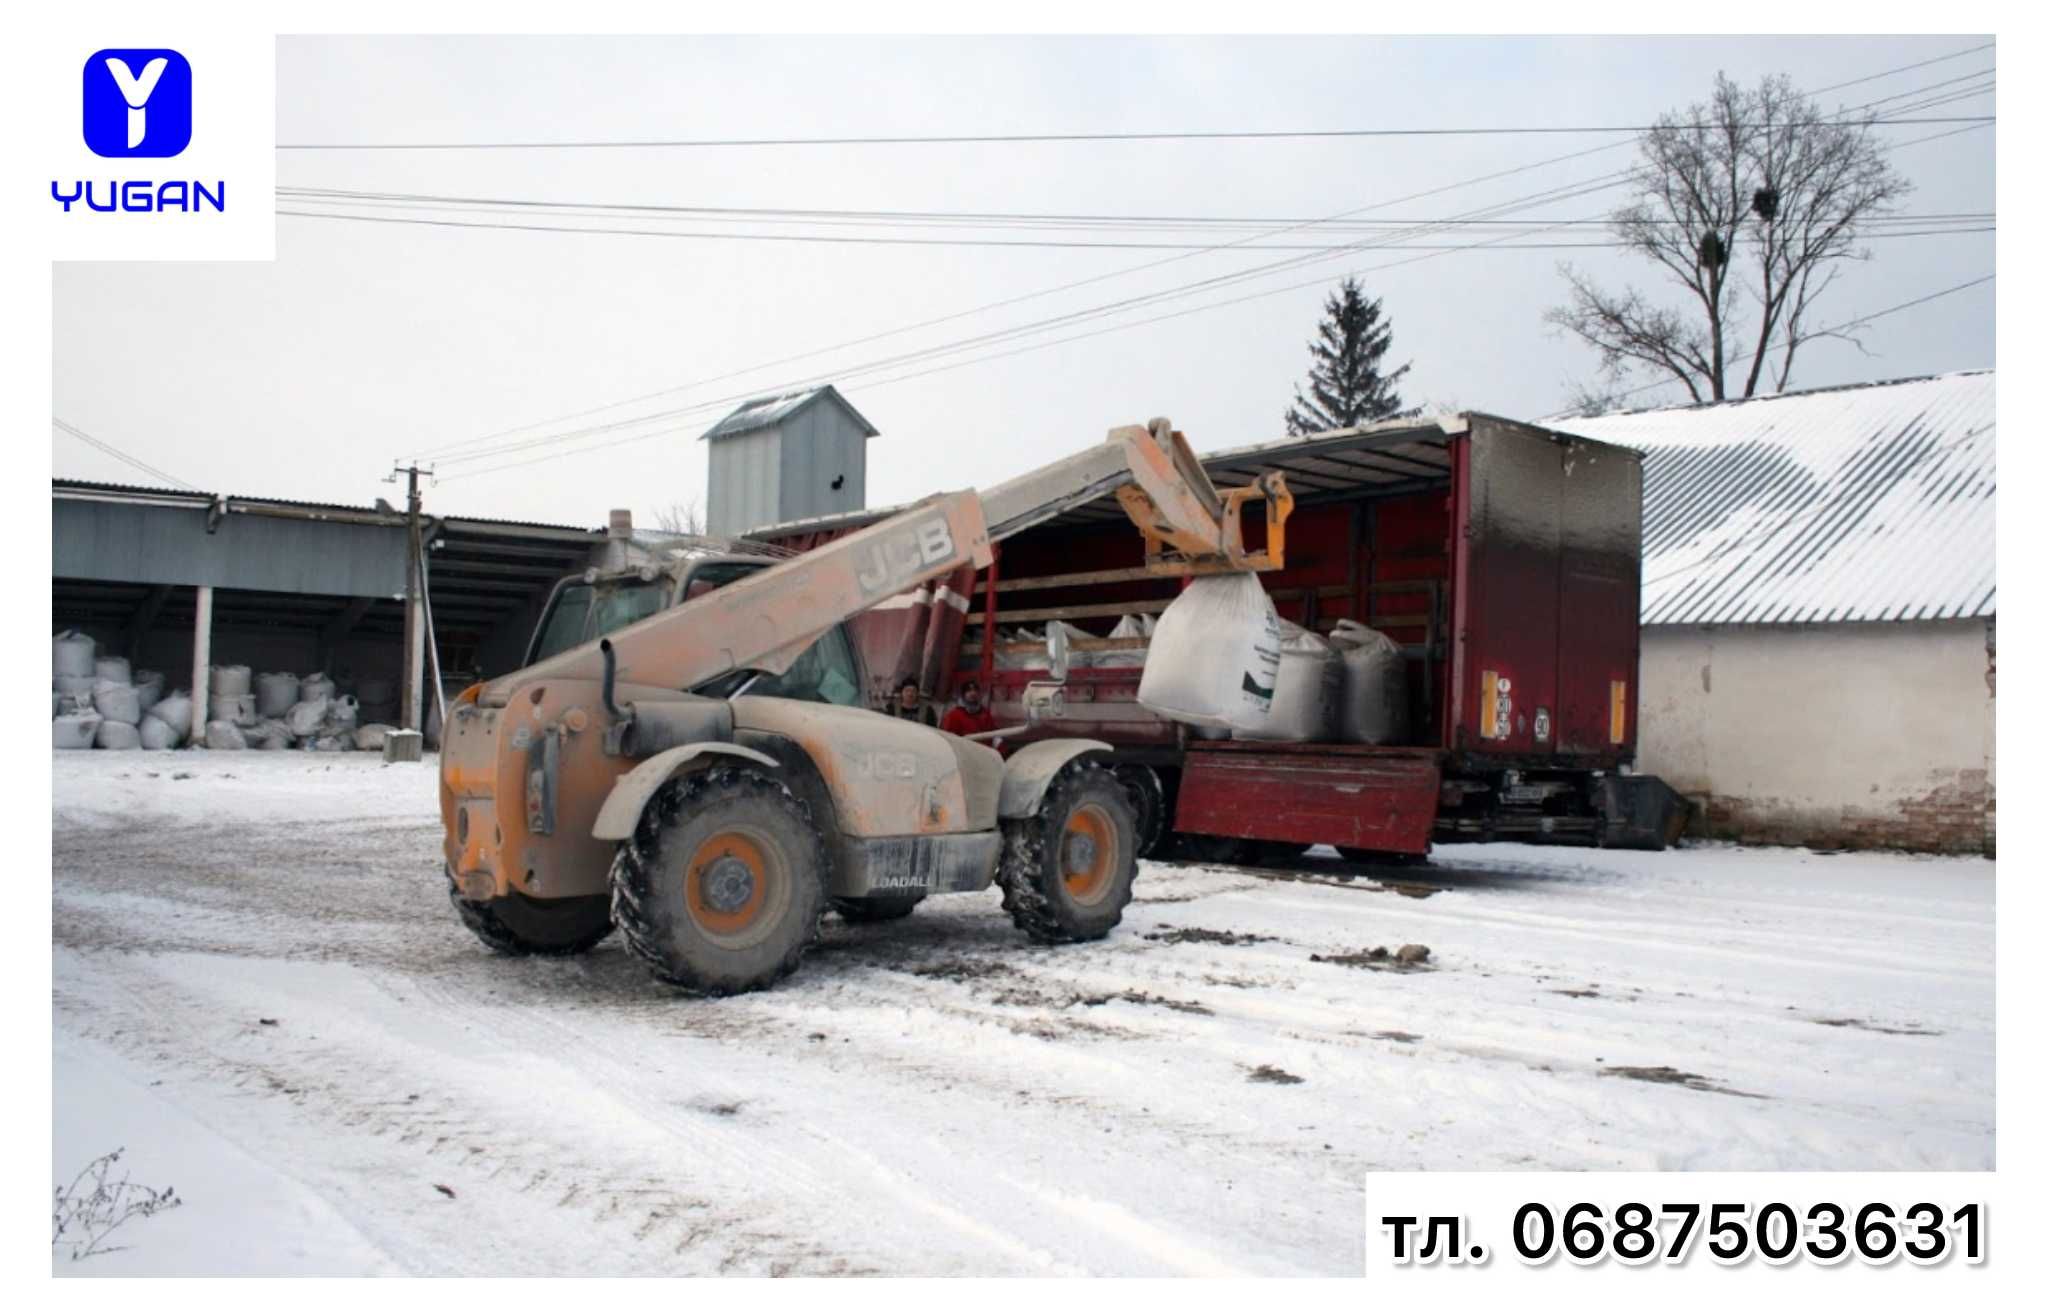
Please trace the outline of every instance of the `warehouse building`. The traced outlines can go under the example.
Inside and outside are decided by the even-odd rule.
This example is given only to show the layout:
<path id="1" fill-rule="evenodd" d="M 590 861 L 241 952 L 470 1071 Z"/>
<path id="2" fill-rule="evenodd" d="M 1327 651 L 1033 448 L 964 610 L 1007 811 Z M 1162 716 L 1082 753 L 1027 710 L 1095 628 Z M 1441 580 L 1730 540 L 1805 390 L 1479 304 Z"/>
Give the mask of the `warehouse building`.
<path id="1" fill-rule="evenodd" d="M 1640 768 L 1664 778 L 1701 808 L 1694 832 L 1749 841 L 1991 854 L 1995 847 L 1995 376 L 1988 370 L 1681 408 L 1545 421 L 1549 426 L 1642 450 L 1645 456 Z"/>
<path id="2" fill-rule="evenodd" d="M 125 656 L 138 668 L 162 670 L 170 687 L 195 687 L 194 670 L 210 664 L 304 673 L 323 670 L 377 714 L 386 706 L 396 722 L 430 725 L 434 670 L 448 691 L 520 666 L 528 637 L 556 580 L 586 567 L 605 530 L 469 518 L 421 516 L 425 590 L 407 602 L 408 515 L 382 502 L 366 507 L 67 480 L 53 480 L 53 625 L 90 634 L 101 653 Z M 420 641 L 407 651 L 407 606 L 415 608 Z M 406 688 L 418 690 L 407 710 Z"/>

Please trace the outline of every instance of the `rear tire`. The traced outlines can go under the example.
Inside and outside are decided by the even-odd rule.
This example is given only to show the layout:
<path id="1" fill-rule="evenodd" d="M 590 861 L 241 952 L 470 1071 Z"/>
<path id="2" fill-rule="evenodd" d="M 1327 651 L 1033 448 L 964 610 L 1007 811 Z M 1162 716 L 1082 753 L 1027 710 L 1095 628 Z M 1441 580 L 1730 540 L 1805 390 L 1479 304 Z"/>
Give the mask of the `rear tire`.
<path id="1" fill-rule="evenodd" d="M 1004 845 L 999 872 L 1004 907 L 1018 928 L 1040 943 L 1067 943 L 1103 939 L 1118 922 L 1131 897 L 1137 870 L 1137 829 L 1130 796 L 1114 774 L 1099 765 L 1080 763 L 1069 765 L 1052 781 L 1034 816 L 1003 822 Z"/>
<path id="2" fill-rule="evenodd" d="M 826 900 L 826 854 L 809 807 L 778 782 L 751 770 L 724 768 L 692 773 L 670 782 L 648 803 L 633 837 L 621 844 L 612 869 L 612 913 L 629 948 L 662 980 L 696 993 L 716 996 L 765 989 L 792 972 L 818 935 Z"/>
<path id="3" fill-rule="evenodd" d="M 1166 790 L 1156 770 L 1147 765 L 1125 765 L 1113 768 L 1113 774 L 1130 795 L 1136 825 L 1137 855 L 1141 858 L 1150 857 L 1159 852 L 1162 840 L 1168 831 Z"/>
<path id="4" fill-rule="evenodd" d="M 451 877 L 448 897 L 462 923 L 486 946 L 498 954 L 508 956 L 569 956 L 586 952 L 608 937 L 614 928 L 609 899 L 601 896 L 549 900 L 528 898 L 516 892 L 483 903 L 461 899 Z"/>
<path id="5" fill-rule="evenodd" d="M 893 921 L 908 917 L 925 897 L 923 893 L 905 896 L 855 898 L 830 898 L 830 907 L 849 923 L 875 923 Z"/>

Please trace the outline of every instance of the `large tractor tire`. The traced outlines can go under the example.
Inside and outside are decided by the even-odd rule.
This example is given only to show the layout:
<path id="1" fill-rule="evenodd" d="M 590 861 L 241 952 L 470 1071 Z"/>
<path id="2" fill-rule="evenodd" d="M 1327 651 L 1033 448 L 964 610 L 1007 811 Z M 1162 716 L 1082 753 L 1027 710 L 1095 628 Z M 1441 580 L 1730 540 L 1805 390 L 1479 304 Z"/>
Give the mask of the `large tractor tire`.
<path id="1" fill-rule="evenodd" d="M 1004 845 L 999 873 L 1004 906 L 1019 929 L 1041 943 L 1065 943 L 1102 939 L 1112 930 L 1130 900 L 1137 869 L 1137 826 L 1131 798 L 1113 773 L 1097 764 L 1077 763 L 1067 767 L 1052 781 L 1035 815 L 1003 823 Z"/>
<path id="2" fill-rule="evenodd" d="M 1113 772 L 1129 793 L 1135 818 L 1137 838 L 1137 855 L 1142 858 L 1152 856 L 1160 850 L 1162 840 L 1168 833 L 1168 800 L 1165 788 L 1157 771 L 1149 765 L 1123 765 L 1114 767 Z"/>
<path id="3" fill-rule="evenodd" d="M 826 902 L 827 856 L 809 807 L 778 782 L 752 770 L 723 768 L 688 774 L 669 783 L 650 801 L 632 838 L 621 844 L 612 869 L 612 910 L 626 943 L 661 979 L 701 995 L 727 995 L 767 988 L 792 972 L 817 936 Z"/>
<path id="4" fill-rule="evenodd" d="M 568 956 L 586 952 L 610 935 L 614 927 L 609 899 L 601 896 L 549 900 L 528 898 L 515 892 L 483 903 L 461 899 L 452 877 L 449 882 L 449 899 L 462 923 L 489 949 L 506 956 Z"/>
<path id="5" fill-rule="evenodd" d="M 849 923 L 874 923 L 892 921 L 908 917 L 925 897 L 924 892 L 907 895 L 830 899 L 830 907 Z"/>

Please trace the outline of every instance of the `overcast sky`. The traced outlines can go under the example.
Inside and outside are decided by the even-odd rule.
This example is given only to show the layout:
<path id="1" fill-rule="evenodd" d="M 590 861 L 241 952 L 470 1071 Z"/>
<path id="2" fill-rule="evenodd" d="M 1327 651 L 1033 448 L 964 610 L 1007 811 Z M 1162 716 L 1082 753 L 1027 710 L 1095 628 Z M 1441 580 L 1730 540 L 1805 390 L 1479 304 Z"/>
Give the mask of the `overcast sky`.
<path id="1" fill-rule="evenodd" d="M 57 265 L 54 413 L 159 468 L 207 490 L 367 504 L 396 457 L 441 454 L 430 510 L 592 525 L 618 504 L 641 516 L 703 495 L 705 430 L 736 397 L 827 373 L 883 433 L 868 446 L 871 503 L 993 481 L 1163 412 L 1205 450 L 1276 438 L 1328 285 L 1355 269 L 1390 314 L 1406 400 L 1538 419 L 1596 373 L 1590 352 L 1544 327 L 1565 257 L 1613 282 L 1653 277 L 1614 250 L 1353 251 L 1249 281 L 955 354 L 862 371 L 881 360 L 1306 254 L 827 244 L 509 231 L 281 217 L 275 264 Z M 1979 45 L 1981 37 L 1538 40 L 532 38 L 293 38 L 278 43 L 280 142 L 479 141 L 1636 124 L 1707 93 L 1718 68 L 1743 81 L 1779 71 L 1814 89 Z M 1621 140 L 1611 136 L 1512 136 L 675 149 L 280 153 L 279 186 L 642 205 L 1310 219 L 1384 203 L 1364 218 L 1440 219 L 1609 175 L 1633 157 L 1630 145 L 1409 201 L 1400 198 Z M 1803 353 L 1794 388 L 1994 365 L 1993 288 L 1985 285 L 1870 326 L 1863 347 L 1820 342 Z M 1989 234 L 1877 240 L 1821 304 L 1823 321 L 1848 320 L 1995 271 Z M 1952 214 L 1994 209 L 1994 129 L 1976 129 L 1891 156 L 1917 186 L 1906 212 Z M 755 217 L 709 222 L 617 215 L 608 227 L 1014 240 L 1233 241 L 1247 234 L 799 226 Z M 1829 108 L 1930 86 L 1993 66 L 1991 50 L 1829 93 Z M 55 475 L 146 483 L 136 471 L 63 435 L 52 438 Z M 1081 280 L 1091 284 L 785 364 L 774 361 Z M 1257 293 L 1256 299 L 917 377 L 901 376 Z M 1522 218 L 1599 218 L 1624 194 L 1611 189 L 1515 212 Z M 536 427 L 522 427 L 669 387 L 659 399 Z M 492 449 L 601 425 L 588 437 L 491 455 Z M 1417 240 L 1465 244 L 1497 234 L 1467 227 Z M 1600 229 L 1580 226 L 1527 241 L 1598 241 Z M 1988 94 L 1926 114 L 1990 114 Z M 1263 239 L 1276 244 L 1333 240 L 1310 228 Z M 1881 139 L 1904 142 L 1944 128 L 1898 126 Z M 452 210 L 441 218 L 504 223 L 505 217 Z M 544 211 L 509 222 L 581 224 Z"/>

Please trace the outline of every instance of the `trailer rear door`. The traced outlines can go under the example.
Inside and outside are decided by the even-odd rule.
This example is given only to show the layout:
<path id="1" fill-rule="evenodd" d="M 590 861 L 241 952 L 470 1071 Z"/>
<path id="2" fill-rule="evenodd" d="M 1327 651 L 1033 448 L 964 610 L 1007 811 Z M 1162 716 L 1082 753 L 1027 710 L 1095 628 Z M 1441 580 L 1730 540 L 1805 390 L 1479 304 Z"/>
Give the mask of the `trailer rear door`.
<path id="1" fill-rule="evenodd" d="M 1474 415 L 1468 436 L 1454 447 L 1454 667 L 1450 746 L 1457 751 L 1540 764 L 1602 768 L 1634 756 L 1641 518 L 1641 464 L 1635 451 Z"/>

